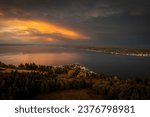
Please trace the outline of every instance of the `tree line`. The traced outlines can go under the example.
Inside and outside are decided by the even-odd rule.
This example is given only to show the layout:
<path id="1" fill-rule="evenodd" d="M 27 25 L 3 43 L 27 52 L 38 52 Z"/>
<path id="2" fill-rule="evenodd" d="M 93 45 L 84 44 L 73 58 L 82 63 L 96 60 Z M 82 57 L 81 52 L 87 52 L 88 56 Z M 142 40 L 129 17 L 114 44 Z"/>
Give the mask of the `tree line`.
<path id="1" fill-rule="evenodd" d="M 0 67 L 1 67 L 2 71 L 0 71 L 0 99 L 32 99 L 33 96 L 41 94 L 45 94 L 50 93 L 56 91 L 60 91 L 71 89 L 77 89 L 75 90 L 84 89 L 91 89 L 98 95 L 102 95 L 106 97 L 106 99 L 150 99 L 150 80 L 148 79 L 137 78 L 130 80 L 132 79 L 123 79 L 113 76 L 108 76 L 100 74 L 94 74 L 88 71 L 81 69 L 79 65 L 68 65 L 61 67 L 37 65 L 33 63 L 29 64 L 21 64 L 17 67 L 12 65 L 7 65 L 0 63 Z M 3 70 L 2 68 L 12 68 L 14 69 L 10 72 L 2 72 Z M 22 69 L 31 70 L 33 71 L 27 72 L 20 72 L 17 70 Z M 64 74 L 64 76 L 63 77 L 60 75 Z"/>

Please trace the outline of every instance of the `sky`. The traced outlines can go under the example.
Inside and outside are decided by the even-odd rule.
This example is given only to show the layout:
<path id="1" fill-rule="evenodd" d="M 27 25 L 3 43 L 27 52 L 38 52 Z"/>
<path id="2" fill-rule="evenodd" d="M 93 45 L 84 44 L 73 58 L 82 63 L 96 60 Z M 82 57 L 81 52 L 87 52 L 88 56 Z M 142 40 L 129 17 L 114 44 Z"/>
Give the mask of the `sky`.
<path id="1" fill-rule="evenodd" d="M 82 45 L 110 46 L 133 47 L 146 47 L 150 48 L 150 0 L 0 0 L 0 43 L 6 43 L 45 44 L 59 44 Z"/>

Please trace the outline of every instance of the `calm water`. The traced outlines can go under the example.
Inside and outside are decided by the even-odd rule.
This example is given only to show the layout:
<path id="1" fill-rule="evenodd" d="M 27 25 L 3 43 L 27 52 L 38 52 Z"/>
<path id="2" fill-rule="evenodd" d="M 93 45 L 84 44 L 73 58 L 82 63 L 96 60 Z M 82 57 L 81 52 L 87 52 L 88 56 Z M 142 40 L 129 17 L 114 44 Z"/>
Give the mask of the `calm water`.
<path id="1" fill-rule="evenodd" d="M 141 77 L 150 78 L 150 57 L 136 57 L 130 56 L 114 55 L 104 54 L 100 53 L 83 51 L 75 49 L 66 48 L 53 46 L 41 46 L 25 45 L 23 46 L 0 46 L 0 61 L 1 61 L 7 64 L 13 64 L 18 65 L 21 63 L 31 63 L 33 62 L 38 64 L 49 65 L 64 65 L 66 64 L 77 63 L 81 64 L 85 66 L 91 70 L 101 73 L 112 75 L 118 75 L 124 77 L 134 77 L 136 76 Z"/>

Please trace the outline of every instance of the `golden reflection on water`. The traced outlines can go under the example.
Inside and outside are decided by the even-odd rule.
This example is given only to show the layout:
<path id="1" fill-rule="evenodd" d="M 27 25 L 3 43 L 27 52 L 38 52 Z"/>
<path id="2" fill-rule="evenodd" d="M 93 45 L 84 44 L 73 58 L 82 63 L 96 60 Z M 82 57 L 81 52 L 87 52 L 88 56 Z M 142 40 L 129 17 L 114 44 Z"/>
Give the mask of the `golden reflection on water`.
<path id="1" fill-rule="evenodd" d="M 22 63 L 22 64 L 27 63 L 33 63 L 33 62 L 37 64 L 46 65 L 61 65 L 66 64 L 77 63 L 79 60 L 79 56 L 75 53 L 39 53 L 25 54 L 22 53 L 18 54 L 8 54 L 0 57 L 0 61 L 5 62 L 3 63 L 18 65 Z"/>

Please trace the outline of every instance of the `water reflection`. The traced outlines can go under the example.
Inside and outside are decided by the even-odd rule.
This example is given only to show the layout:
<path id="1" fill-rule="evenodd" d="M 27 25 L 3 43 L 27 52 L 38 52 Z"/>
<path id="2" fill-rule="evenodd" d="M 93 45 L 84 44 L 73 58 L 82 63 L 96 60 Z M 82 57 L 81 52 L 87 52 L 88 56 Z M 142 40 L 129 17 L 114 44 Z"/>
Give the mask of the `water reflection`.
<path id="1" fill-rule="evenodd" d="M 79 58 L 78 54 L 74 53 L 32 53 L 32 54 L 30 53 L 26 54 L 20 53 L 18 54 L 10 54 L 0 55 L 1 57 L 0 56 L 0 61 L 4 62 L 8 64 L 12 64 L 19 65 L 21 63 L 33 63 L 33 62 L 37 64 L 48 65 L 61 65 L 75 63 L 78 61 L 79 61 L 80 57 Z"/>
<path id="2" fill-rule="evenodd" d="M 135 77 L 135 76 L 139 77 L 150 78 L 150 71 L 149 73 L 150 65 L 150 58 L 148 57 L 136 57 L 130 56 L 112 55 L 99 53 L 93 52 L 82 51 L 78 49 L 74 49 L 62 47 L 48 46 L 31 46 L 27 45 L 29 46 L 0 46 L 0 61 L 5 63 L 8 64 L 13 64 L 18 65 L 21 63 L 33 63 L 44 65 L 62 65 L 76 63 L 83 65 L 89 69 L 96 72 L 112 75 L 119 75 L 125 77 Z"/>

